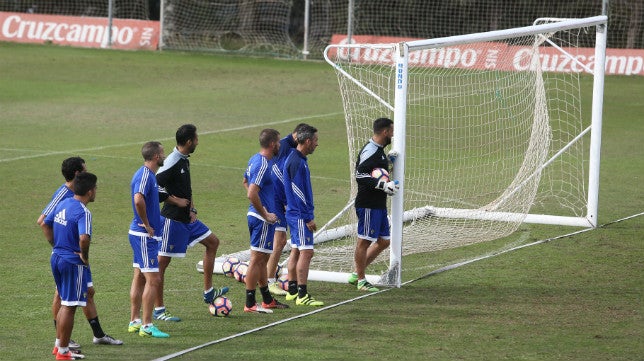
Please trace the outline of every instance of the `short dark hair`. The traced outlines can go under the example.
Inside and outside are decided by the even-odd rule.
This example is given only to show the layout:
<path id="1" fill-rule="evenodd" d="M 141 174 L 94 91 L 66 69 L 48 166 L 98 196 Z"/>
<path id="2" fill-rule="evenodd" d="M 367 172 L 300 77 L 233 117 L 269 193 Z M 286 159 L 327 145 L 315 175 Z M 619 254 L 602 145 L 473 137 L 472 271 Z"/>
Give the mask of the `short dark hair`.
<path id="1" fill-rule="evenodd" d="M 97 180 L 97 176 L 92 173 L 86 172 L 82 172 L 77 174 L 74 180 L 73 190 L 75 195 L 83 196 L 87 194 L 88 192 L 96 187 Z"/>
<path id="2" fill-rule="evenodd" d="M 309 125 L 305 123 L 299 123 L 294 129 L 292 133 L 297 133 L 299 129 L 303 128 L 304 127 Z"/>
<path id="3" fill-rule="evenodd" d="M 393 123 L 392 119 L 382 117 L 384 118 L 379 118 L 374 121 L 373 126 L 373 130 L 374 134 L 377 134 L 390 127 Z"/>
<path id="4" fill-rule="evenodd" d="M 80 172 L 84 171 L 85 160 L 79 157 L 71 157 L 66 159 L 62 162 L 61 169 L 62 174 L 67 182 L 72 181 L 77 173 L 75 172 Z"/>
<path id="5" fill-rule="evenodd" d="M 301 128 L 297 130 L 297 136 L 296 134 L 297 142 L 298 144 L 302 144 L 308 139 L 313 139 L 314 135 L 318 132 L 317 128 L 306 124 L 301 127 Z"/>
<path id="6" fill-rule="evenodd" d="M 145 161 L 149 161 L 153 159 L 155 155 L 159 154 L 162 145 L 160 142 L 156 141 L 149 141 L 142 146 L 141 153 Z"/>
<path id="7" fill-rule="evenodd" d="M 280 141 L 279 140 L 280 133 L 277 130 L 268 128 L 263 130 L 262 130 L 259 136 L 259 143 L 262 148 L 266 148 L 269 147 L 272 142 Z"/>
<path id="8" fill-rule="evenodd" d="M 176 141 L 178 145 L 182 146 L 186 144 L 190 140 L 195 140 L 196 136 L 197 129 L 195 125 L 191 124 L 184 124 L 177 129 L 176 136 Z"/>

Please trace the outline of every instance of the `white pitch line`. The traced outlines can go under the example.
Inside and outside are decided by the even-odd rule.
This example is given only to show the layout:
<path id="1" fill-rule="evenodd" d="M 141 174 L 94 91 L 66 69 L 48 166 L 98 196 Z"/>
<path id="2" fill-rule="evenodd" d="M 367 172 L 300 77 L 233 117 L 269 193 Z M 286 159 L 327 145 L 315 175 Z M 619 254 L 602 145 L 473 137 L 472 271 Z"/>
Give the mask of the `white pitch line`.
<path id="1" fill-rule="evenodd" d="M 263 330 L 294 320 L 308 316 L 349 303 L 385 292 L 390 291 L 391 287 L 377 292 L 369 293 L 331 305 L 316 309 L 310 312 L 298 315 L 268 324 L 260 327 L 208 342 L 191 348 L 185 349 L 169 355 L 154 359 L 153 361 L 162 361 L 169 360 L 199 349 Z M 422 279 L 450 270 L 481 260 L 490 258 L 523 248 L 532 246 L 594 230 L 595 228 L 587 228 L 582 230 L 569 233 L 530 243 L 494 253 L 474 258 L 470 260 L 461 262 L 446 266 L 415 279 L 402 283 L 403 286 Z M 644 212 L 643 212 L 603 224 L 596 228 L 600 228 L 616 223 L 640 216 L 644 215 Z"/>
<path id="2" fill-rule="evenodd" d="M 257 332 L 266 329 L 294 320 L 315 314 L 348 303 L 384 292 L 391 290 L 389 289 L 384 289 L 379 291 L 367 294 L 347 300 L 331 305 L 319 308 L 309 312 L 284 319 L 253 329 L 208 342 L 194 347 L 182 350 L 178 352 L 155 359 L 152 361 L 159 361 L 168 360 L 202 348 L 216 344 L 249 334 Z"/>
<path id="3" fill-rule="evenodd" d="M 30 159 L 61 154 L 76 154 L 76 153 L 93 151 L 137 145 L 144 143 L 142 140 L 141 142 L 123 143 L 111 145 L 89 148 L 73 150 L 55 151 L 30 155 L 25 155 L 12 158 L 0 159 L 0 163 L 8 162 L 26 159 Z M 206 131 L 199 131 L 198 135 L 207 135 L 216 133 L 229 132 L 281 124 L 297 121 L 333 116 L 343 114 L 343 112 L 334 112 L 336 113 L 331 113 L 308 116 L 286 119 L 267 123 L 250 125 L 231 128 Z M 172 140 L 176 139 L 173 137 L 172 137 L 158 139 L 161 141 Z M 18 151 L 20 150 L 16 149 L 14 150 Z"/>
<path id="4" fill-rule="evenodd" d="M 412 280 L 403 283 L 403 285 L 434 275 L 472 263 L 477 261 L 494 257 L 506 253 L 528 247 L 544 243 L 563 238 L 569 237 L 590 231 L 595 230 L 595 228 L 586 228 L 581 230 L 545 239 L 541 240 L 518 246 L 486 255 L 477 257 L 470 260 L 465 261 L 446 266 Z M 644 215 L 644 211 L 640 213 L 636 214 L 612 221 L 599 226 L 596 228 L 602 228 L 612 224 L 628 220 L 640 216 Z"/>

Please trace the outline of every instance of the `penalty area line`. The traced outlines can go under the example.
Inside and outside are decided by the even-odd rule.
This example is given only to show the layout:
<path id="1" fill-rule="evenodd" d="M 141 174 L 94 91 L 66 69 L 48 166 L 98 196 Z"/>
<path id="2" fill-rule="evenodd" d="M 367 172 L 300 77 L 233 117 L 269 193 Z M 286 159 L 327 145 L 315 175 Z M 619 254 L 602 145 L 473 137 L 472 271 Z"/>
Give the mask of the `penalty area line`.
<path id="1" fill-rule="evenodd" d="M 275 326 L 324 311 L 368 297 L 392 290 L 394 288 L 387 288 L 376 292 L 366 294 L 327 306 L 315 309 L 312 311 L 284 319 L 256 328 L 215 340 L 171 354 L 154 359 L 153 361 L 160 361 L 169 360 L 200 349 L 246 335 L 270 328 Z M 584 233 L 590 231 L 595 230 L 595 228 L 587 228 L 581 230 L 564 234 L 533 242 L 493 253 L 443 267 L 411 280 L 405 282 L 400 285 L 403 286 L 462 266 L 524 248 Z M 637 217 L 644 215 L 644 212 L 618 219 L 601 225 L 596 228 L 601 228 Z"/>

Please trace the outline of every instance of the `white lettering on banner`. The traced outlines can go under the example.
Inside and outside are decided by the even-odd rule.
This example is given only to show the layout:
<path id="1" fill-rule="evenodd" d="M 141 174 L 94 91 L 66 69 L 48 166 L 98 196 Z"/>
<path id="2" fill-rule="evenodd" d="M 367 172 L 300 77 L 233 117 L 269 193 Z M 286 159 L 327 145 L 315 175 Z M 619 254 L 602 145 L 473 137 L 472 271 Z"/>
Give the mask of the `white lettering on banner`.
<path id="1" fill-rule="evenodd" d="M 630 75 L 643 73 L 644 63 L 644 57 L 624 56 L 606 56 L 606 69 L 608 73 L 613 74 L 617 74 Z"/>
<path id="2" fill-rule="evenodd" d="M 154 34 L 154 28 L 144 27 L 143 30 L 140 41 L 139 40 L 139 45 L 144 47 L 146 46 L 150 46 L 151 44 L 151 40 Z"/>
<path id="3" fill-rule="evenodd" d="M 496 68 L 500 51 L 497 49 L 488 49 L 487 52 L 485 60 L 484 67 L 487 69 L 492 69 Z"/>
<path id="4" fill-rule="evenodd" d="M 2 25 L 1 31 L 3 36 L 10 39 L 23 39 L 49 41 L 77 43 L 83 42 L 100 44 L 107 42 L 109 30 L 108 26 L 104 26 L 83 24 L 74 24 L 39 21 L 32 21 L 24 20 L 18 15 L 13 15 L 7 17 Z M 124 45 L 131 43 L 137 30 L 137 28 L 112 26 L 112 43 Z M 148 42 L 152 35 L 148 35 Z"/>
<path id="5" fill-rule="evenodd" d="M 595 65 L 594 48 L 578 48 L 570 49 L 564 48 L 572 57 L 564 54 L 553 47 L 540 48 L 538 58 L 533 59 L 533 52 L 532 47 L 514 46 L 495 42 L 493 43 L 477 43 L 440 48 L 425 49 L 409 52 L 409 64 L 414 66 L 431 67 L 485 69 L 494 69 L 504 71 L 518 71 L 533 70 L 537 67 L 546 72 L 583 73 L 593 72 Z M 393 43 L 404 41 L 417 40 L 395 37 L 361 36 L 352 37 L 352 43 L 373 44 L 385 44 L 381 47 L 375 47 L 337 48 L 338 56 L 345 61 L 350 57 L 352 61 L 357 63 L 392 62 Z M 644 75 L 644 49 L 607 49 L 605 69 L 607 75 L 617 74 L 622 75 Z M 345 35 L 333 35 L 332 43 L 341 45 L 348 43 Z M 386 44 L 392 45 L 387 48 Z"/>
<path id="6" fill-rule="evenodd" d="M 579 64 L 582 64 L 592 71 L 595 65 L 595 56 L 577 55 L 573 58 L 577 61 L 574 61 L 569 57 L 563 55 L 553 54 L 539 54 L 540 61 L 536 64 L 540 64 L 543 71 L 552 72 L 575 72 L 573 73 L 587 72 L 585 68 Z M 606 74 L 635 75 L 642 73 L 644 69 L 644 57 L 640 56 L 606 56 Z M 513 62 L 515 70 L 535 70 L 531 60 L 532 49 L 525 48 L 520 50 L 515 53 Z"/>

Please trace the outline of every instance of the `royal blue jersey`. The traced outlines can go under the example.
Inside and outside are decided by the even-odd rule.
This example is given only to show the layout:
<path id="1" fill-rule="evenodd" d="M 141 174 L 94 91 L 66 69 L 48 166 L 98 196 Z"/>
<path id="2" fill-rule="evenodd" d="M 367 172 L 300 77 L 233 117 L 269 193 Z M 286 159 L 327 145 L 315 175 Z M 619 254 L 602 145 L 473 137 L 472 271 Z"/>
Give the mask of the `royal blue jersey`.
<path id="1" fill-rule="evenodd" d="M 259 193 L 259 197 L 262 204 L 270 214 L 275 212 L 275 188 L 273 183 L 272 170 L 274 162 L 259 153 L 257 153 L 249 159 L 247 169 L 244 175 L 248 185 L 255 184 L 260 188 Z M 254 206 L 250 202 L 247 215 L 256 217 L 265 221 L 260 215 L 261 213 L 256 210 Z"/>
<path id="2" fill-rule="evenodd" d="M 58 189 L 52 196 L 51 200 L 43 210 L 41 214 L 46 216 L 49 215 L 62 200 L 73 197 L 74 195 L 73 191 L 63 184 Z"/>
<path id="3" fill-rule="evenodd" d="M 273 172 L 272 171 L 275 190 L 275 199 L 277 207 L 282 207 L 281 211 L 284 212 L 287 201 L 284 189 L 284 184 L 282 170 L 283 170 L 286 159 L 297 145 L 291 134 L 288 135 L 280 140 L 280 146 L 278 154 L 274 159 Z"/>
<path id="4" fill-rule="evenodd" d="M 146 214 L 150 225 L 154 230 L 155 236 L 161 236 L 160 208 L 159 203 L 159 192 L 155 174 L 145 166 L 141 166 L 134 175 L 131 182 L 131 200 L 134 216 L 129 229 L 132 231 L 146 233 L 145 227 L 139 225 L 143 223 L 136 209 L 134 201 L 134 197 L 136 193 L 140 193 L 145 198 Z"/>
<path id="5" fill-rule="evenodd" d="M 92 217 L 91 213 L 82 202 L 74 198 L 67 198 L 59 203 L 57 207 L 45 218 L 44 222 L 53 229 L 54 242 L 53 253 L 58 255 L 69 263 L 74 264 L 82 265 L 83 263 L 78 253 L 80 253 L 80 235 L 87 234 L 91 239 L 92 229 Z"/>
<path id="6" fill-rule="evenodd" d="M 284 182 L 284 187 L 287 200 L 286 215 L 287 219 L 302 219 L 307 223 L 314 219 L 314 209 L 312 188 L 310 178 L 310 172 L 308 166 L 307 159 L 301 152 L 296 149 L 290 153 L 287 159 L 283 170 Z"/>

